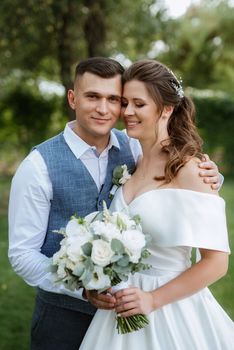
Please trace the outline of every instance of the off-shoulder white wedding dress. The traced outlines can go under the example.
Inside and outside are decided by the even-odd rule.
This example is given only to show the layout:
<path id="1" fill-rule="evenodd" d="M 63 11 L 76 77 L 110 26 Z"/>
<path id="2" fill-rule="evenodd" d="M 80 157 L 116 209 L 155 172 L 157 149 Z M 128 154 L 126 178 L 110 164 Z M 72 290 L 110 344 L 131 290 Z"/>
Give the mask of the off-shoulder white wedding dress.
<path id="1" fill-rule="evenodd" d="M 176 277 L 191 266 L 191 253 L 192 247 L 203 248 L 229 252 L 229 248 L 226 224 L 225 209 L 225 203 L 223 199 L 215 195 L 179 189 L 166 189 L 152 190 L 140 195 L 129 204 L 125 202 L 122 188 L 119 188 L 111 205 L 111 211 L 123 211 L 133 215 L 139 214 L 142 222 L 143 231 L 151 236 L 150 250 L 151 255 L 147 262 L 152 265 L 151 269 L 129 277 L 129 284 L 136 286 L 146 291 L 154 290 Z M 191 296 L 165 306 L 148 315 L 150 324 L 142 330 L 124 335 L 117 334 L 115 315 L 113 311 L 98 310 L 87 332 L 80 349 L 85 350 L 234 350 L 234 324 L 212 295 L 207 287 Z"/>

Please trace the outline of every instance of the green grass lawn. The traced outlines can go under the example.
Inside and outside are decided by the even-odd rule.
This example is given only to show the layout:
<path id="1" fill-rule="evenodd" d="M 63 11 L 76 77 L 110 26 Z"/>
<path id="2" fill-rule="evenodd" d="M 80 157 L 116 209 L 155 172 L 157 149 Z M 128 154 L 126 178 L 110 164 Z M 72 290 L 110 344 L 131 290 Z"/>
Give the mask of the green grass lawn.
<path id="1" fill-rule="evenodd" d="M 233 296 L 234 286 L 234 277 L 233 279 L 234 273 L 234 218 L 233 214 L 234 210 L 234 179 L 225 179 L 224 184 L 219 194 L 225 199 L 226 203 L 226 208 L 227 218 L 229 237 L 230 247 L 232 254 L 229 259 L 229 268 L 228 272 L 225 277 L 220 280 L 210 287 L 211 290 L 217 299 L 222 305 L 225 310 L 230 316 L 234 321 L 234 300 Z"/>
<path id="2" fill-rule="evenodd" d="M 9 188 L 9 179 L 0 178 L 0 350 L 25 350 L 29 348 L 29 340 L 30 326 L 34 297 L 34 289 L 26 285 L 13 271 L 7 259 L 7 207 Z M 228 274 L 221 280 L 216 283 L 210 288 L 217 299 L 233 320 L 234 318 L 234 300 L 233 296 L 234 284 L 234 254 L 230 258 L 229 269 Z M 234 249 L 234 217 L 232 214 L 234 210 L 234 180 L 227 180 L 226 178 L 221 194 L 225 199 L 227 204 L 227 213 L 230 241 L 232 252 Z"/>
<path id="3" fill-rule="evenodd" d="M 8 243 L 7 236 L 7 207 L 9 188 L 9 179 L 0 178 L 0 350 L 29 350 L 29 335 L 31 318 L 34 298 L 34 289 L 30 287 L 20 278 L 13 271 L 8 261 L 7 254 L 7 247 Z"/>

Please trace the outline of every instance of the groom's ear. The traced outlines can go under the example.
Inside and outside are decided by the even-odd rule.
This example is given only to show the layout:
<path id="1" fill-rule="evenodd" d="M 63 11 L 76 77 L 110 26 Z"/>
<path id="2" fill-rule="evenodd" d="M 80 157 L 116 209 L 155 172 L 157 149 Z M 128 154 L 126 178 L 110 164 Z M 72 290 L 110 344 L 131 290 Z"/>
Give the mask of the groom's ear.
<path id="1" fill-rule="evenodd" d="M 75 95 L 74 90 L 69 89 L 67 95 L 68 102 L 70 106 L 74 111 L 76 106 L 75 101 Z"/>

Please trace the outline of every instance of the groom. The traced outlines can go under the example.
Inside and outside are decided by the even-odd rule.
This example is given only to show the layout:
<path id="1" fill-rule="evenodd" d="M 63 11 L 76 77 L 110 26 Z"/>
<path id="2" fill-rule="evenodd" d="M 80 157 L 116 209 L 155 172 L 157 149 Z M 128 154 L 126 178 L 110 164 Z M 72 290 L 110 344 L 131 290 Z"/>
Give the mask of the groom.
<path id="1" fill-rule="evenodd" d="M 123 68 L 119 63 L 110 58 L 92 58 L 82 61 L 77 65 L 75 75 L 74 90 L 68 90 L 68 101 L 71 108 L 75 111 L 76 120 L 67 124 L 63 132 L 39 145 L 23 160 L 12 181 L 9 208 L 9 258 L 14 269 L 29 285 L 38 287 L 31 332 L 31 350 L 77 350 L 92 319 L 96 307 L 107 309 L 113 309 L 115 301 L 114 297 L 81 290 L 73 292 L 67 290 L 61 285 L 55 286 L 48 271 L 50 264 L 50 258 L 59 248 L 60 236 L 52 231 L 65 226 L 71 216 L 75 213 L 82 217 L 94 211 L 102 209 L 103 199 L 110 205 L 110 192 L 112 185 L 112 176 L 113 170 L 117 165 L 126 164 L 129 169 L 134 169 L 136 161 L 141 152 L 140 146 L 136 140 L 129 140 L 125 133 L 112 129 L 119 118 L 121 106 L 121 94 L 122 90 L 121 79 Z M 204 163 L 203 168 L 204 176 L 210 176 L 206 181 L 214 182 L 217 187 L 218 172 L 215 165 L 209 161 Z"/>

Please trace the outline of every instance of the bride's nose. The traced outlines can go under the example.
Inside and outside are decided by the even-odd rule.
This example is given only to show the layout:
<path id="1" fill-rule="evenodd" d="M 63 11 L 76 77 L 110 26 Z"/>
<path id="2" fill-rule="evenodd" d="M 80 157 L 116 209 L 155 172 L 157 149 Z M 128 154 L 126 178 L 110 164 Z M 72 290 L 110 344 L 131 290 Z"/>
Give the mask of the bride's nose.
<path id="1" fill-rule="evenodd" d="M 126 116 L 134 115 L 135 114 L 134 110 L 134 106 L 132 104 L 128 103 L 129 104 L 125 107 L 124 108 L 123 115 Z"/>

